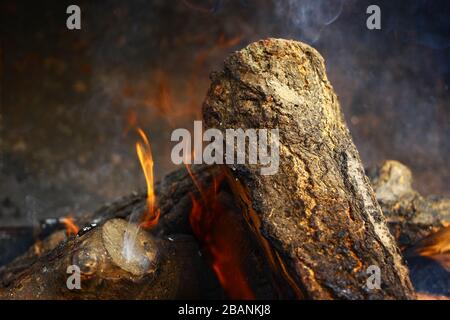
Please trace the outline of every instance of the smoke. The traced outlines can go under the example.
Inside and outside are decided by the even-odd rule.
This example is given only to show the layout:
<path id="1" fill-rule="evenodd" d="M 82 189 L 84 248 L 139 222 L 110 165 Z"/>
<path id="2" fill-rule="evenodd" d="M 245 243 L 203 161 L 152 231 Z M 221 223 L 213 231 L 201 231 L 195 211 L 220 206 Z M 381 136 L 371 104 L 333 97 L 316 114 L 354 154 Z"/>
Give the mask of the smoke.
<path id="1" fill-rule="evenodd" d="M 444 181 L 450 178 L 447 160 L 450 155 L 449 130 L 449 116 L 450 52 L 450 3 L 445 1 L 377 1 L 381 10 L 381 30 L 368 30 L 366 26 L 366 9 L 372 2 L 347 0 L 343 3 L 328 1 L 277 1 L 278 22 L 284 25 L 280 35 L 308 42 L 314 46 L 325 58 L 328 76 L 338 95 L 355 142 L 366 166 L 373 166 L 387 159 L 397 159 L 411 167 L 419 190 L 425 194 L 448 193 L 448 184 Z M 326 24 L 329 16 L 332 24 Z"/>
<path id="2" fill-rule="evenodd" d="M 151 262 L 145 257 L 142 247 L 138 243 L 138 235 L 141 229 L 138 223 L 138 220 L 142 214 L 142 209 L 134 209 L 130 216 L 124 236 L 123 240 L 122 255 L 125 259 L 127 263 L 136 263 L 140 264 L 143 270 L 148 270 Z"/>
<path id="3" fill-rule="evenodd" d="M 130 216 L 126 231 L 124 235 L 122 254 L 125 259 L 128 262 L 141 260 L 142 258 L 137 251 L 136 246 L 137 245 L 136 240 L 140 229 L 137 225 L 138 219 L 142 212 L 138 210 L 134 209 Z"/>
<path id="4" fill-rule="evenodd" d="M 324 28 L 330 25 L 338 19 L 342 12 L 344 3 L 344 0 L 304 0 L 300 1 L 294 0 L 289 0 L 285 1 L 276 1 L 276 14 L 280 17 L 280 21 L 284 21 L 285 30 L 294 29 L 297 35 L 299 35 L 301 39 L 311 44 L 318 41 Z"/>

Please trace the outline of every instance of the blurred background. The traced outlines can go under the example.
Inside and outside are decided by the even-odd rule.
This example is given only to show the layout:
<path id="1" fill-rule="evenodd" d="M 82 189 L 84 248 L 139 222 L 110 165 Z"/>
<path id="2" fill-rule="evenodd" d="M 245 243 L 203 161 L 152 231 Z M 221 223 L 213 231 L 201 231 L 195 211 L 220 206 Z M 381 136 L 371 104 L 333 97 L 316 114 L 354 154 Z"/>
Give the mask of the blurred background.
<path id="1" fill-rule="evenodd" d="M 1 3 L 0 126 L 0 226 L 35 223 L 39 219 L 92 211 L 104 203 L 145 187 L 145 181 L 134 147 L 137 138 L 134 128 L 139 125 L 148 135 L 152 144 L 157 179 L 175 168 L 170 159 L 170 134 L 175 127 L 191 128 L 194 119 L 201 119 L 201 105 L 209 85 L 209 72 L 222 68 L 223 58 L 253 41 L 268 37 L 278 37 L 301 40 L 315 47 L 324 56 L 329 78 L 339 97 L 349 127 L 366 168 L 388 159 L 396 159 L 408 165 L 414 173 L 416 188 L 424 194 L 450 195 L 449 179 L 450 129 L 450 1 L 279 0 L 219 0 L 49 1 L 5 1 Z M 81 30 L 70 31 L 66 27 L 66 7 L 75 3 L 81 7 Z M 372 3 L 381 7 L 381 30 L 368 30 L 366 9 Z"/>

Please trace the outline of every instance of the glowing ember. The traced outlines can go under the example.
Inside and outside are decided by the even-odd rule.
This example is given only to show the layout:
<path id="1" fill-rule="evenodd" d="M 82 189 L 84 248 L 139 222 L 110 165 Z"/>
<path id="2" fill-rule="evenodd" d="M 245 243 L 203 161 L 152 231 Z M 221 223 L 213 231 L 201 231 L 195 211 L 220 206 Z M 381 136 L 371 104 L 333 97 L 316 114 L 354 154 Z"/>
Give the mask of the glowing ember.
<path id="1" fill-rule="evenodd" d="M 140 161 L 145 176 L 147 187 L 147 209 L 144 214 L 141 221 L 141 227 L 148 229 L 152 228 L 157 225 L 159 218 L 160 214 L 160 210 L 155 208 L 155 201 L 156 199 L 154 191 L 153 163 L 153 161 L 150 144 L 148 139 L 144 132 L 139 128 L 137 130 L 142 140 L 136 143 L 136 151 Z"/>
<path id="2" fill-rule="evenodd" d="M 75 223 L 73 217 L 69 216 L 61 218 L 58 220 L 65 225 L 66 229 L 66 236 L 75 235 L 79 232 L 79 229 L 77 225 Z"/>
<path id="3" fill-rule="evenodd" d="M 239 238 L 240 237 L 238 223 L 232 212 L 223 208 L 217 196 L 218 187 L 224 178 L 222 177 L 215 179 L 212 187 L 205 191 L 201 189 L 197 181 L 188 167 L 189 172 L 201 194 L 201 202 L 192 195 L 192 210 L 189 219 L 194 233 L 205 248 L 210 259 L 212 268 L 227 295 L 232 299 L 254 299 L 255 297 L 248 283 L 245 275 L 243 263 L 244 254 L 242 250 L 239 246 L 242 242 Z"/>

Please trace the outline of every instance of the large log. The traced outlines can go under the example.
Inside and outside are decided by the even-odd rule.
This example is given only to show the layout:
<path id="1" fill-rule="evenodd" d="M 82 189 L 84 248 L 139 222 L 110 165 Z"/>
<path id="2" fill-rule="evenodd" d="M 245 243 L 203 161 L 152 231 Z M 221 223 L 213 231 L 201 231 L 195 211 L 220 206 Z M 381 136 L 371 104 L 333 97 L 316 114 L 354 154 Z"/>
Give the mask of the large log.
<path id="1" fill-rule="evenodd" d="M 260 241 L 274 268 L 285 275 L 286 281 L 298 297 L 317 299 L 408 299 L 414 297 L 414 292 L 398 249 L 388 229 L 344 120 L 337 97 L 326 76 L 323 58 L 316 50 L 300 42 L 275 39 L 268 39 L 251 44 L 244 49 L 231 55 L 225 62 L 225 67 L 223 71 L 212 74 L 212 83 L 203 107 L 204 120 L 209 128 L 228 129 L 279 129 L 280 138 L 279 151 L 280 160 L 278 173 L 273 175 L 260 175 L 261 164 L 226 165 L 230 184 L 250 225 Z M 366 271 L 373 264 L 381 269 L 381 290 L 369 289 L 366 285 L 368 275 Z"/>

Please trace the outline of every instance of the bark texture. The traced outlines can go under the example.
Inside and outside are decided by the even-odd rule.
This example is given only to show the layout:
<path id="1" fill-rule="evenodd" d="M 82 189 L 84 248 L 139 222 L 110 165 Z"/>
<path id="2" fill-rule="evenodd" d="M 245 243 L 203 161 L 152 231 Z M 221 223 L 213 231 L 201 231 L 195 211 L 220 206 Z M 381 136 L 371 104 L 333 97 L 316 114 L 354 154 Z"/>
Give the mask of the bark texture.
<path id="1" fill-rule="evenodd" d="M 119 219 L 129 219 L 132 214 L 143 212 L 146 202 L 146 194 L 134 194 L 102 207 L 95 212 L 78 218 L 77 223 L 82 228 L 76 237 L 66 238 L 64 230 L 56 231 L 44 239 L 38 241 L 24 254 L 0 269 L 0 299 L 142 299 L 219 298 L 223 297 L 223 292 L 213 273 L 198 253 L 200 248 L 192 236 L 188 219 L 191 208 L 191 194 L 195 196 L 197 191 L 187 171 L 183 168 L 168 175 L 156 185 L 156 189 L 161 215 L 159 224 L 152 234 L 158 241 L 157 245 L 161 254 L 156 275 L 142 277 L 131 274 L 128 268 L 115 263 L 106 249 L 101 235 L 105 223 Z M 68 276 L 66 269 L 76 259 L 77 252 L 93 252 L 92 256 L 96 256 L 95 261 L 103 261 L 95 269 L 103 272 L 89 272 L 83 276 L 83 290 L 68 290 L 65 282 Z M 208 185 L 218 168 L 197 166 L 191 169 L 199 182 Z M 116 243 L 118 251 L 122 243 Z M 87 266 L 92 261 L 86 261 Z M 123 229 L 119 224 L 118 229 Z"/>
<path id="2" fill-rule="evenodd" d="M 161 209 L 161 217 L 157 228 L 153 233 L 163 237 L 181 234 L 191 234 L 188 218 L 191 207 L 191 199 L 190 194 L 196 195 L 197 191 L 191 177 L 183 167 L 167 175 L 155 186 L 159 208 Z M 50 232 L 46 229 L 54 230 L 56 223 L 51 223 L 50 227 L 39 230 L 27 228 L 18 236 L 14 237 L 11 232 L 3 231 L 6 236 L 13 239 L 17 245 L 25 246 L 30 243 L 34 244 L 22 255 L 22 248 L 16 252 L 8 252 L 8 261 L 15 253 L 17 258 L 7 265 L 0 268 L 0 284 L 8 284 L 15 275 L 26 269 L 38 259 L 57 247 L 60 243 L 66 240 L 64 231 Z M 146 205 L 146 193 L 134 193 L 112 203 L 107 203 L 94 212 L 86 214 L 76 219 L 76 223 L 81 229 L 78 234 L 82 235 L 94 226 L 99 226 L 111 219 L 116 218 L 128 219 L 131 214 L 143 212 Z M 217 167 L 195 166 L 192 171 L 200 183 L 207 185 L 212 182 L 212 177 L 218 172 Z M 1 245 L 10 247 L 12 240 Z M 46 221 L 41 225 L 50 225 Z M 35 240 L 28 239 L 34 235 Z"/>
<path id="3" fill-rule="evenodd" d="M 226 129 L 232 128 L 279 129 L 280 139 L 280 166 L 277 174 L 264 176 L 260 174 L 261 165 L 228 165 L 228 174 L 231 186 L 249 222 L 273 264 L 282 272 L 298 297 L 317 299 L 412 299 L 414 295 L 407 271 L 395 242 L 388 229 L 344 120 L 337 97 L 327 78 L 323 59 L 316 50 L 300 42 L 276 39 L 269 39 L 253 43 L 244 49 L 231 55 L 225 62 L 225 67 L 223 71 L 212 74 L 212 83 L 203 107 L 204 120 L 209 128 Z M 380 266 L 381 273 L 381 290 L 371 290 L 366 285 L 368 275 L 365 270 L 372 265 Z"/>
<path id="4" fill-rule="evenodd" d="M 410 169 L 402 163 L 392 160 L 384 162 L 381 166 L 368 171 L 376 196 L 388 223 L 390 231 L 396 239 L 398 244 L 403 248 L 407 248 L 415 244 L 422 239 L 450 224 L 450 199 L 445 197 L 432 196 L 424 197 L 412 188 L 413 176 Z"/>
<path id="5" fill-rule="evenodd" d="M 81 236 L 72 238 L 68 241 L 61 244 L 55 249 L 49 251 L 26 269 L 10 278 L 10 283 L 0 289 L 0 299 L 166 299 L 199 297 L 209 291 L 198 292 L 201 288 L 197 285 L 204 276 L 205 265 L 197 253 L 198 248 L 194 239 L 188 237 L 174 241 L 163 239 L 155 239 L 146 232 L 121 219 L 111 219 L 101 226 L 93 229 Z M 81 288 L 68 287 L 67 282 L 75 284 L 74 280 L 68 280 L 70 275 L 67 268 L 72 265 L 79 266 L 81 273 Z M 125 234 L 131 235 L 136 241 L 129 242 L 131 253 L 127 256 L 122 252 L 125 245 Z"/>
<path id="6" fill-rule="evenodd" d="M 38 241 L 24 254 L 0 269 L 0 298 L 7 299 L 60 299 L 178 299 L 182 298 L 195 299 L 199 298 L 222 299 L 227 297 L 208 263 L 207 255 L 198 255 L 203 249 L 193 236 L 189 220 L 192 204 L 192 196 L 199 198 L 198 191 L 186 169 L 182 168 L 168 175 L 156 185 L 157 202 L 161 212 L 161 218 L 156 228 L 150 233 L 158 240 L 158 247 L 162 247 L 163 254 L 155 278 L 135 279 L 126 266 L 118 268 L 110 263 L 109 252 L 121 251 L 119 244 L 115 250 L 101 250 L 105 247 L 98 234 L 104 225 L 118 219 L 128 219 L 144 210 L 146 203 L 146 194 L 134 194 L 105 205 L 95 212 L 78 218 L 77 223 L 81 228 L 76 238 L 67 238 L 64 230 L 53 232 L 47 237 Z M 239 225 L 230 241 L 236 238 L 237 233 L 242 235 L 239 242 L 234 244 L 236 249 L 242 252 L 242 265 L 248 266 L 247 278 L 256 298 L 280 298 L 282 293 L 273 286 L 270 277 L 270 271 L 264 258 L 236 207 L 229 189 L 219 187 L 217 196 L 223 209 L 236 217 L 235 223 Z M 101 268 L 107 271 L 94 273 L 85 279 L 88 286 L 80 291 L 66 291 L 65 280 L 69 275 L 64 272 L 72 257 L 79 251 L 87 252 L 92 250 L 103 253 L 101 259 L 108 262 Z M 220 170 L 216 167 L 194 166 L 190 169 L 200 188 L 209 188 L 213 178 Z M 113 268 L 124 281 L 111 281 L 109 269 Z"/>

